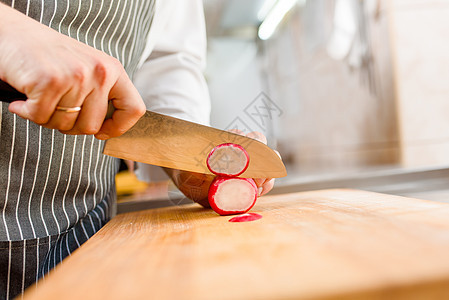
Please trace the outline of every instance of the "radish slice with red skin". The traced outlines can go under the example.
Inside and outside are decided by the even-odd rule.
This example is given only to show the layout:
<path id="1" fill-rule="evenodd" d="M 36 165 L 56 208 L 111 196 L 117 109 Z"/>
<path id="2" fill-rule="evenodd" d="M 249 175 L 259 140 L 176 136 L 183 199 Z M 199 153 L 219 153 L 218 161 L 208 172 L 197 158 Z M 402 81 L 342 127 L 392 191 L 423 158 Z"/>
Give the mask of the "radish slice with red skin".
<path id="1" fill-rule="evenodd" d="M 252 178 L 224 177 L 218 176 L 213 181 L 209 189 L 208 197 L 211 208 L 220 215 L 229 215 L 246 213 L 248 211 L 253 207 L 257 199 L 257 186 Z"/>
<path id="2" fill-rule="evenodd" d="M 247 213 L 236 216 L 230 219 L 229 222 L 249 222 L 261 219 L 262 217 L 262 215 L 254 213 Z"/>
<path id="3" fill-rule="evenodd" d="M 249 164 L 249 156 L 245 149 L 241 146 L 237 144 L 229 143 L 224 143 L 226 144 L 221 144 L 213 148 L 210 152 L 206 160 L 207 167 L 213 174 L 221 176 L 238 176 L 244 172 L 247 168 Z"/>

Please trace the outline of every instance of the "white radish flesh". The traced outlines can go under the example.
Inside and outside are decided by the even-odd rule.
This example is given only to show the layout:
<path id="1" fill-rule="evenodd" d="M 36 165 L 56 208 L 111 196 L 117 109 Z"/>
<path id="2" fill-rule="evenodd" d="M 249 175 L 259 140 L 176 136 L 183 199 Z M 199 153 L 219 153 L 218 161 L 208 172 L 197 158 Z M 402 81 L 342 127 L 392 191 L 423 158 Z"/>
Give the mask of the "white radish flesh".
<path id="1" fill-rule="evenodd" d="M 237 144 L 230 143 L 226 143 L 217 146 L 212 149 L 207 158 L 206 162 L 207 166 L 212 173 L 216 175 L 229 176 L 237 176 L 243 173 L 247 169 L 249 162 L 249 156 L 245 149 L 241 146 Z"/>
<path id="2" fill-rule="evenodd" d="M 251 209 L 257 200 L 257 186 L 252 178 L 243 178 L 221 177 L 219 176 L 215 178 L 210 187 L 208 197 L 210 205 L 214 211 L 221 215 L 228 215 L 245 213 Z"/>

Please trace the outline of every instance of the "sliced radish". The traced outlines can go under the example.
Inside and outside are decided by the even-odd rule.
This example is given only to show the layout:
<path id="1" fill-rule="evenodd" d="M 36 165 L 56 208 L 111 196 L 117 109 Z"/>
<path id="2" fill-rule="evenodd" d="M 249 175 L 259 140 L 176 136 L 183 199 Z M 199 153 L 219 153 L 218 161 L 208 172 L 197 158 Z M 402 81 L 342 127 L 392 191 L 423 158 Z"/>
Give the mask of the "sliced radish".
<path id="1" fill-rule="evenodd" d="M 212 173 L 217 175 L 226 176 L 237 176 L 243 173 L 247 169 L 249 162 L 249 156 L 245 149 L 241 146 L 237 144 L 230 143 L 226 143 L 217 146 L 212 149 L 207 158 L 206 161 L 207 166 Z"/>
<path id="2" fill-rule="evenodd" d="M 214 211 L 221 215 L 228 215 L 245 213 L 253 207 L 257 199 L 257 186 L 252 178 L 236 178 L 218 176 L 213 181 L 209 189 L 208 198 L 210 205 Z"/>
<path id="3" fill-rule="evenodd" d="M 261 219 L 262 217 L 262 215 L 254 213 L 247 213 L 236 216 L 230 219 L 229 222 L 249 222 Z"/>

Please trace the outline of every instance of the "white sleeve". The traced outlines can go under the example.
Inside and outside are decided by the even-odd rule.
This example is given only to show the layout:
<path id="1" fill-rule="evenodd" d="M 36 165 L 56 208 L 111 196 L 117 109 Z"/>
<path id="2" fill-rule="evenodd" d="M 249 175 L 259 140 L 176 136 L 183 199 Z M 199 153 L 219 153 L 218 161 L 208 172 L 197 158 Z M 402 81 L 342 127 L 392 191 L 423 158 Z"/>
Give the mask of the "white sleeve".
<path id="1" fill-rule="evenodd" d="M 203 9 L 201 0 L 162 0 L 158 8 L 153 25 L 156 32 L 152 35 L 155 39 L 151 54 L 144 62 L 134 77 L 134 82 L 149 110 L 198 123 L 208 125 L 210 113 L 210 102 L 208 90 L 203 73 L 205 65 L 206 49 L 206 35 Z M 167 178 L 161 169 L 153 166 L 138 163 L 137 175 L 139 179 L 146 181 L 159 181 Z"/>

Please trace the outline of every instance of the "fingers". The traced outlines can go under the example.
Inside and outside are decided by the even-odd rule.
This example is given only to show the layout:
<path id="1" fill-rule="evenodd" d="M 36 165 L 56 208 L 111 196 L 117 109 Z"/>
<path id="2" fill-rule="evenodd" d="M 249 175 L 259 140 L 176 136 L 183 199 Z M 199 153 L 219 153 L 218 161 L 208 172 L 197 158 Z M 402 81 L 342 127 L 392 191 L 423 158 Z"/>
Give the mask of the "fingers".
<path id="1" fill-rule="evenodd" d="M 57 129 L 66 134 L 96 134 L 97 138 L 104 139 L 111 137 L 119 136 L 133 126 L 137 121 L 145 112 L 145 106 L 139 94 L 123 69 L 122 72 L 117 75 L 115 80 L 102 80 L 91 76 L 91 79 L 86 81 L 93 83 L 86 86 L 79 84 L 73 84 L 71 89 L 64 93 L 65 88 L 60 88 L 52 92 L 43 92 L 40 98 L 34 93 L 38 100 L 31 98 L 26 101 L 16 101 L 10 104 L 9 110 L 23 118 L 28 119 L 47 128 Z M 108 103 L 108 97 L 112 101 L 115 111 L 110 120 L 105 121 Z M 57 106 L 68 107 L 81 107 L 80 112 L 70 112 L 56 110 Z M 52 90 L 52 88 L 42 88 L 45 90 Z"/>
<path id="2" fill-rule="evenodd" d="M 246 135 L 247 137 L 255 139 L 265 144 L 267 144 L 267 139 L 264 134 L 260 133 L 262 132 L 252 131 L 254 132 L 251 132 Z"/>
<path id="3" fill-rule="evenodd" d="M 264 134 L 260 132 L 254 131 L 247 134 L 245 134 L 242 130 L 236 129 L 231 129 L 227 131 L 244 136 L 246 136 L 250 138 L 255 139 L 265 144 L 267 144 L 267 140 Z"/>
<path id="4" fill-rule="evenodd" d="M 98 131 L 102 123 L 102 119 L 97 120 L 96 118 L 104 117 L 104 107 L 108 97 L 100 97 L 104 87 L 101 83 L 102 78 L 96 74 L 94 64 L 87 62 L 80 57 L 78 62 L 83 62 L 83 67 L 75 67 L 70 76 L 71 82 L 68 82 L 71 87 L 69 91 L 60 98 L 52 116 L 48 122 L 43 126 L 49 128 L 56 129 L 68 134 L 92 134 Z M 68 108 L 81 107 L 81 112 L 57 110 L 58 106 Z M 86 116 L 90 117 L 86 123 Z"/>
<path id="5" fill-rule="evenodd" d="M 77 122 L 72 124 L 72 128 L 65 130 L 59 130 L 66 134 L 88 134 L 86 135 L 96 134 L 100 129 L 103 123 L 104 119 L 106 115 L 107 107 L 108 100 L 106 95 L 100 91 L 95 90 L 87 96 L 82 104 L 82 108 L 75 120 Z M 70 115 L 70 113 L 59 112 L 66 115 Z M 55 114 L 59 113 L 56 110 Z"/>
<path id="6" fill-rule="evenodd" d="M 28 119 L 40 125 L 48 123 L 53 114 L 60 99 L 69 91 L 69 87 L 66 87 L 59 84 L 55 78 L 48 78 L 37 84 L 32 83 L 28 85 L 30 86 L 30 92 L 26 92 L 29 99 L 25 101 L 14 101 L 9 106 L 9 111 L 16 114 L 24 119 Z"/>
<path id="7" fill-rule="evenodd" d="M 260 187 L 267 181 L 267 178 L 254 178 L 254 180 L 257 186 Z"/>
<path id="8" fill-rule="evenodd" d="M 118 79 L 116 83 L 111 90 L 109 94 L 109 98 L 112 102 L 115 110 L 111 118 L 104 122 L 100 130 L 95 136 L 99 139 L 105 139 L 118 136 L 122 134 L 133 126 L 146 111 L 145 106 L 138 92 L 130 80 L 124 72 Z"/>
<path id="9" fill-rule="evenodd" d="M 61 131 L 67 131 L 72 130 L 76 123 L 77 119 L 81 112 L 75 111 L 65 111 L 56 109 L 58 106 L 70 108 L 75 107 L 85 107 L 85 99 L 89 92 L 79 86 L 73 86 L 66 94 L 62 96 L 54 109 L 54 111 L 48 122 L 42 125 L 47 128 L 53 129 L 57 129 Z"/>
<path id="10" fill-rule="evenodd" d="M 238 129 L 231 129 L 227 131 L 229 131 L 229 132 L 237 134 L 242 135 L 244 136 L 245 134 L 244 132 Z"/>
<path id="11" fill-rule="evenodd" d="M 254 180 L 258 188 L 259 194 L 258 192 L 259 196 L 261 196 L 267 194 L 274 186 L 275 180 L 274 178 L 254 178 Z"/>
<path id="12" fill-rule="evenodd" d="M 270 191 L 271 191 L 274 186 L 275 180 L 274 178 L 267 180 L 259 189 L 259 196 L 262 196 L 266 194 Z"/>

